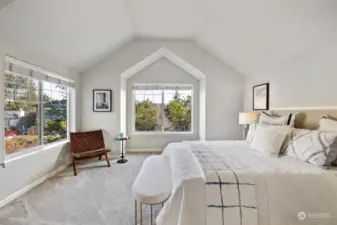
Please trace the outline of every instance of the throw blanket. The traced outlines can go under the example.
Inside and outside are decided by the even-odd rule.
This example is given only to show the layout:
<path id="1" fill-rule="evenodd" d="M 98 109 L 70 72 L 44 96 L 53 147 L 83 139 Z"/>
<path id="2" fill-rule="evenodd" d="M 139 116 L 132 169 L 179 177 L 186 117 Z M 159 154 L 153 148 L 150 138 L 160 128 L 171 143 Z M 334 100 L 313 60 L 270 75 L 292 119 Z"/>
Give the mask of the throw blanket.
<path id="1" fill-rule="evenodd" d="M 268 157 L 249 149 L 249 145 L 245 142 L 221 141 L 217 142 L 191 142 L 170 144 L 165 150 L 163 154 L 169 158 L 174 186 L 172 195 L 157 218 L 157 225 L 286 225 L 321 224 L 332 225 L 337 224 L 337 177 L 332 173 L 289 156 L 279 157 Z"/>

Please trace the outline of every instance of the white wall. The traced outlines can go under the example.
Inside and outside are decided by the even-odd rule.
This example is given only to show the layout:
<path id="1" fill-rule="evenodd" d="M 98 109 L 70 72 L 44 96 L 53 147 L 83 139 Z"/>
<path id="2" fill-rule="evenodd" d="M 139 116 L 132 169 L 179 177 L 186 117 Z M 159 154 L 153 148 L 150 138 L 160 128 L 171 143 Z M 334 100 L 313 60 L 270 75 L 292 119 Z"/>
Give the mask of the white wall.
<path id="1" fill-rule="evenodd" d="M 83 98 L 82 105 L 82 128 L 86 130 L 98 128 L 103 128 L 107 136 L 107 141 L 110 147 L 112 146 L 113 138 L 120 130 L 120 74 L 162 47 L 164 47 L 171 51 L 201 71 L 206 75 L 206 139 L 212 140 L 217 139 L 236 139 L 240 137 L 240 127 L 238 124 L 238 113 L 243 110 L 243 76 L 210 54 L 194 42 L 186 40 L 167 40 L 145 39 L 135 39 L 118 50 L 83 73 L 82 82 L 82 94 Z M 105 88 L 113 90 L 113 113 L 94 113 L 92 110 L 92 90 L 96 88 Z"/>
<path id="2" fill-rule="evenodd" d="M 294 56 L 265 69 L 254 75 L 246 76 L 245 83 L 245 110 L 252 110 L 252 86 L 266 82 L 270 83 L 270 108 L 289 107 L 325 106 L 337 106 L 337 45 L 326 45 L 311 50 L 302 52 Z"/>
<path id="3" fill-rule="evenodd" d="M 20 159 L 7 163 L 5 168 L 0 167 L 0 182 L 1 186 L 0 191 L 0 202 L 9 196 L 46 175 L 55 169 L 61 166 L 69 163 L 69 156 L 68 143 L 39 152 L 30 155 Z M 66 67 L 58 64 L 53 60 L 49 60 L 44 57 L 40 57 L 34 52 L 25 51 L 24 49 L 18 46 L 14 47 L 7 44 L 0 40 L 0 77 L 1 75 L 0 84 L 0 99 L 5 99 L 4 98 L 4 58 L 6 54 L 16 58 L 30 63 L 51 71 L 74 79 L 77 83 L 77 91 L 80 83 L 78 75 L 76 73 L 72 72 Z M 73 106 L 73 110 L 77 116 L 76 119 L 78 120 L 79 105 L 80 103 L 78 93 L 76 96 L 76 108 Z M 0 146 L 0 152 L 4 152 L 3 143 L 4 129 L 0 129 L 0 135 L 2 142 Z M 4 110 L 4 100 L 0 101 L 0 108 Z M 0 118 L 4 118 L 4 111 L 0 109 Z M 0 127 L 4 127 L 4 119 L 0 119 Z M 79 129 L 79 121 L 76 121 L 77 127 L 72 127 L 72 129 Z M 0 153 L 1 161 L 3 160 L 4 155 Z M 73 120 L 71 124 L 76 124 Z"/>
<path id="4" fill-rule="evenodd" d="M 157 83 L 180 84 L 193 84 L 193 122 L 193 134 L 158 134 L 154 136 L 150 134 L 132 134 L 132 139 L 128 143 L 128 149 L 138 150 L 141 149 L 151 149 L 155 150 L 164 148 L 168 143 L 177 142 L 185 140 L 198 140 L 199 132 L 198 119 L 199 121 L 199 81 L 189 74 L 177 67 L 165 58 L 164 57 L 132 77 L 127 81 L 127 132 L 131 135 L 133 126 L 132 125 L 133 116 L 132 109 L 133 104 L 132 99 L 132 85 L 139 83 Z"/>

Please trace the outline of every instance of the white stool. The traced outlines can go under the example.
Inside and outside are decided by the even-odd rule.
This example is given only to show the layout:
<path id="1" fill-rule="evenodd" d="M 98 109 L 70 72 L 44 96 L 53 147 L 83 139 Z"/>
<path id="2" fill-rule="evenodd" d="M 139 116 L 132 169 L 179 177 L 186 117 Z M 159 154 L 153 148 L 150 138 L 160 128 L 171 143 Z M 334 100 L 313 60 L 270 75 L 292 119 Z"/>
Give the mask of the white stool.
<path id="1" fill-rule="evenodd" d="M 137 225 L 137 202 L 140 202 L 140 225 L 142 225 L 142 206 L 143 204 L 151 206 L 151 225 L 152 225 L 152 206 L 154 205 L 163 204 L 170 197 L 172 189 L 171 173 L 165 160 L 165 156 L 156 155 L 146 158 L 138 175 L 133 185 L 132 192 L 133 190 L 133 197 L 135 200 L 135 225 Z"/>

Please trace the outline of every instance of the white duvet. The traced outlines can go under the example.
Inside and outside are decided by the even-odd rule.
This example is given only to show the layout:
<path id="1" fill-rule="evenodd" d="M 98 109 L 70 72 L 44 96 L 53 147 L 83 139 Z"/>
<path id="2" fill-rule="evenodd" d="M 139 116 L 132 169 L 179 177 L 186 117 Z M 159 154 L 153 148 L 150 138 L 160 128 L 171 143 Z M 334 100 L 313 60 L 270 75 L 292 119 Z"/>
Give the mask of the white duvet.
<path id="1" fill-rule="evenodd" d="M 210 142 L 194 142 L 174 143 L 167 146 L 163 153 L 167 157 L 172 171 L 173 185 L 172 195 L 157 218 L 157 225 L 283 225 L 312 224 L 337 225 L 337 177 L 331 172 L 289 156 L 275 157 L 268 157 L 250 149 L 248 143 L 244 141 L 212 141 Z"/>

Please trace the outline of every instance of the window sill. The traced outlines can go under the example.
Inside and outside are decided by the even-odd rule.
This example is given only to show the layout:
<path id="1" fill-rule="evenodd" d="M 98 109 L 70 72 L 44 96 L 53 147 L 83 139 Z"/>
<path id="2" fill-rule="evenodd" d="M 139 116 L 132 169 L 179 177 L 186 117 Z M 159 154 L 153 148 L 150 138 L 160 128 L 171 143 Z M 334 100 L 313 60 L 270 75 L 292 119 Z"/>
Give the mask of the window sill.
<path id="1" fill-rule="evenodd" d="M 62 146 L 70 142 L 70 140 L 68 139 L 45 145 L 36 147 L 34 148 L 28 149 L 15 153 L 5 156 L 5 161 L 4 163 L 5 165 L 21 159 L 26 157 L 32 155 L 42 152 L 43 152 L 52 148 L 59 147 L 57 146 Z"/>

